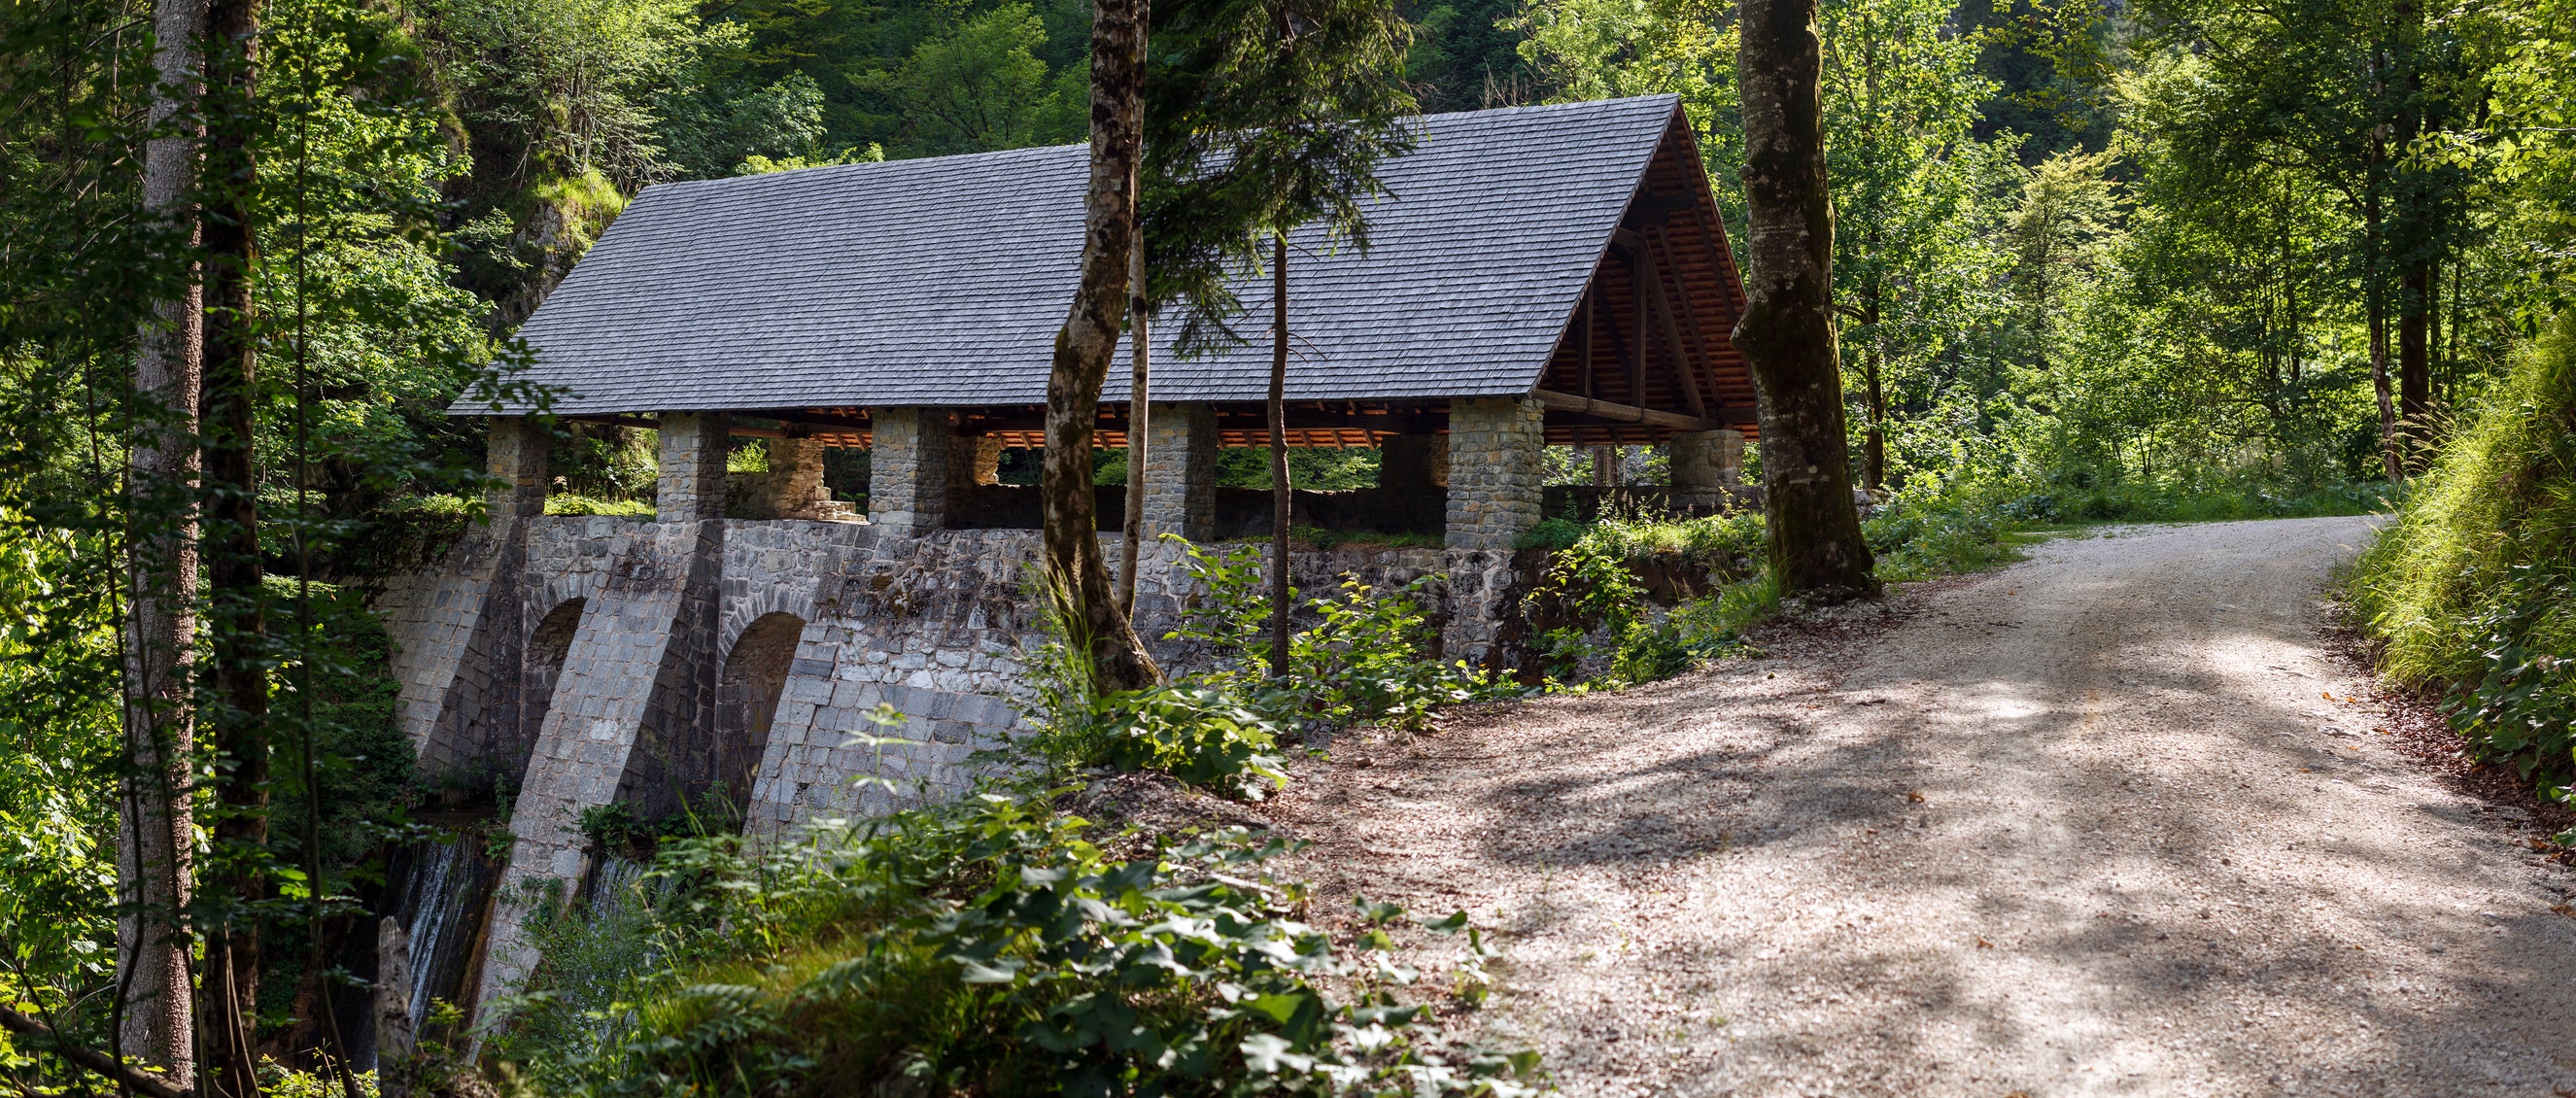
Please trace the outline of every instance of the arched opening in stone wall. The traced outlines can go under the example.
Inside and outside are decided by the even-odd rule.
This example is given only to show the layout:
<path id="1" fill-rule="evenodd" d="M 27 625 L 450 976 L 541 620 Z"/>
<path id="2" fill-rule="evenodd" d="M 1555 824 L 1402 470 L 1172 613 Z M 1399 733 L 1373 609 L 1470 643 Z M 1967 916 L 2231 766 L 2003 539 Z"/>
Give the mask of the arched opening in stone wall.
<path id="1" fill-rule="evenodd" d="M 725 660 L 717 685 L 714 790 L 721 797 L 734 823 L 744 820 L 756 775 L 805 623 L 803 619 L 785 612 L 772 612 L 752 621 L 743 631 Z"/>
<path id="2" fill-rule="evenodd" d="M 518 727 L 514 729 L 513 754 L 523 765 L 533 754 L 586 603 L 585 598 L 572 598 L 554 607 L 539 621 L 524 650 Z"/>

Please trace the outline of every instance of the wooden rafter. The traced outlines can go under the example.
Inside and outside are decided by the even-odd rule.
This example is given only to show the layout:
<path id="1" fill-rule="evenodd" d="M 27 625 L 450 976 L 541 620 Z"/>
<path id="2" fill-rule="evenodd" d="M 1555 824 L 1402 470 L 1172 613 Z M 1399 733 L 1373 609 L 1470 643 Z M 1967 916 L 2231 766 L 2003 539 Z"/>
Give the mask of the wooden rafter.
<path id="1" fill-rule="evenodd" d="M 1661 229 L 1654 229 L 1638 252 L 1646 275 L 1649 298 L 1673 365 L 1677 382 L 1687 404 L 1695 415 L 1706 417 L 1708 409 L 1695 375 L 1697 369 L 1695 359 L 1685 351 L 1663 275 L 1663 264 L 1651 242 L 1663 235 Z"/>

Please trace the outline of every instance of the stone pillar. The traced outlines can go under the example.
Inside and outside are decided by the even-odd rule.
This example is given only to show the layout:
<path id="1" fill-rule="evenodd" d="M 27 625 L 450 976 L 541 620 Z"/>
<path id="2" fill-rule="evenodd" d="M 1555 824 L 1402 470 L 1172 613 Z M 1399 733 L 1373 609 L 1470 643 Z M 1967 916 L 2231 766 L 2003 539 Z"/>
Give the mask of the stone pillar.
<path id="1" fill-rule="evenodd" d="M 494 486 L 486 495 L 487 511 L 493 521 L 542 516 L 548 489 L 548 451 L 551 432 L 534 417 L 516 416 L 490 417 L 487 447 L 487 472 L 504 483 Z"/>
<path id="2" fill-rule="evenodd" d="M 924 407 L 871 408 L 873 448 L 870 467 L 869 521 L 902 533 L 926 533 L 945 528 L 951 507 L 950 490 L 958 462 L 955 453 L 960 447 L 944 410 Z"/>
<path id="3" fill-rule="evenodd" d="M 998 466 L 1003 449 L 1002 439 L 995 435 L 977 435 L 973 440 L 970 474 L 965 483 L 980 486 L 1000 485 Z"/>
<path id="4" fill-rule="evenodd" d="M 1448 441 L 1437 435 L 1395 435 L 1382 441 L 1378 488 L 1383 489 L 1423 490 L 1445 488 L 1449 482 L 1450 471 Z"/>
<path id="5" fill-rule="evenodd" d="M 1215 465 L 1220 439 L 1214 407 L 1203 403 L 1156 404 L 1150 405 L 1141 532 L 1149 542 L 1168 532 L 1197 543 L 1214 539 L 1216 530 Z"/>
<path id="6" fill-rule="evenodd" d="M 659 468 L 656 495 L 657 521 L 668 523 L 723 519 L 726 459 L 731 444 L 726 417 L 720 413 L 664 412 L 659 418 Z"/>
<path id="7" fill-rule="evenodd" d="M 1540 522 L 1544 473 L 1543 409 L 1537 402 L 1521 398 L 1454 399 L 1451 404 L 1447 451 L 1450 470 L 1445 545 L 1451 549 L 1510 550 L 1520 534 Z"/>
<path id="8" fill-rule="evenodd" d="M 1687 505 L 1712 506 L 1718 504 L 1728 488 L 1737 485 L 1741 479 L 1744 435 L 1735 429 L 1677 433 L 1670 437 L 1669 451 L 1672 488 L 1677 502 Z"/>
<path id="9" fill-rule="evenodd" d="M 751 519 L 843 520 L 853 517 L 850 505 L 831 500 L 824 479 L 823 457 L 825 448 L 819 440 L 804 438 L 783 438 L 766 440 L 768 471 L 736 477 L 731 490 L 739 494 L 727 502 L 731 517 Z"/>

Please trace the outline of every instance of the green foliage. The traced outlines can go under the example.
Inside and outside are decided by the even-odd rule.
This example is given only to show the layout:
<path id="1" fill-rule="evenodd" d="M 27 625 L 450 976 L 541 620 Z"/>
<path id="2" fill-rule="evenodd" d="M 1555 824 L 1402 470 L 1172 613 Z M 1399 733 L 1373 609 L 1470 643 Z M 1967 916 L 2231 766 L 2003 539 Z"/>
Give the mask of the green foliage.
<path id="1" fill-rule="evenodd" d="M 965 19 L 950 32 L 923 42 L 895 69 L 859 74 L 854 85 L 887 98 L 909 122 L 906 145 L 918 155 L 940 155 L 1072 142 L 1087 137 L 1089 90 L 1087 79 L 1049 84 L 1046 65 L 1036 54 L 1047 42 L 1046 28 L 1028 4 L 1008 3 Z"/>
<path id="2" fill-rule="evenodd" d="M 46 1016 L 75 1008 L 79 995 L 111 977 L 115 966 L 115 787 L 119 725 L 118 648 L 110 604 L 63 588 L 91 573 L 109 542 L 28 523 L 23 515 L 0 510 L 0 744 L 0 848 L 0 964 L 0 1000 Z M 19 1072 L 38 1063 L 32 1053 L 0 1038 L 0 1066 Z"/>
<path id="3" fill-rule="evenodd" d="M 2009 522 L 1995 509 L 1947 499 L 1905 499 L 1883 508 L 1863 523 L 1864 534 L 1877 561 L 1877 574 L 1885 581 L 1913 581 L 1946 574 L 1978 570 L 2015 558 L 2004 537 Z"/>
<path id="4" fill-rule="evenodd" d="M 566 493 L 548 495 L 545 510 L 548 515 L 581 516 L 605 516 L 635 518 L 651 521 L 657 513 L 655 502 L 647 500 L 598 499 L 586 496 Z"/>
<path id="5" fill-rule="evenodd" d="M 2576 701 L 2576 658 L 2565 654 L 2576 639 L 2576 587 L 2567 574 L 2543 575 L 2527 565 L 2516 567 L 2517 577 L 2494 594 L 2492 606 L 2463 623 L 2478 643 L 2474 653 L 2480 664 L 2473 680 L 2462 684 L 2451 717 L 2453 724 L 2476 743 L 2482 756 L 2516 764 L 2527 778 L 2536 772 L 2563 782 L 2576 767 Z M 2547 790 L 2560 800 L 2576 799 L 2576 793 L 2563 787 Z"/>
<path id="6" fill-rule="evenodd" d="M 1296 916 L 1303 892 L 1270 876 L 1263 863 L 1286 847 L 1235 830 L 1150 844 L 1143 856 L 1121 859 L 1087 838 L 1088 822 L 1056 811 L 1046 796 L 993 793 L 858 824 L 824 822 L 796 839 L 753 847 L 722 837 L 675 844 L 602 918 L 624 922 L 612 940 L 653 945 L 604 959 L 569 942 L 549 945 L 532 994 L 514 1001 L 516 1023 L 489 1047 L 564 1094 L 800 1094 L 903 1087 L 938 1093 L 1220 1093 L 1492 1095 L 1530 1094 L 1535 1057 L 1448 1050 L 1426 1024 L 1432 1007 L 1470 1008 L 1484 997 L 1487 947 L 1461 914 L 1419 926 L 1467 939 L 1444 989 L 1388 956 L 1403 913 L 1389 905 L 1363 905 L 1363 929 L 1347 949 Z M 592 939 L 583 919 L 556 915 L 551 924 Z"/>
<path id="7" fill-rule="evenodd" d="M 2454 720 L 2488 752 L 2563 782 L 2573 772 L 2567 738 L 2569 691 L 2565 660 L 2576 656 L 2576 617 L 2566 596 L 2569 571 L 2576 568 L 2576 316 L 2570 316 L 2526 356 L 2424 478 L 2357 564 L 2347 587 L 2355 613 L 2382 644 L 2380 668 L 2401 683 L 2461 686 Z"/>
<path id="8" fill-rule="evenodd" d="M 1215 689 L 1165 686 L 1114 696 L 1099 722 L 1099 734 L 1106 739 L 1106 762 L 1126 770 L 1160 770 L 1189 783 L 1225 791 L 1254 801 L 1262 798 L 1270 788 L 1284 788 L 1287 780 L 1277 751 L 1280 738 L 1276 724 L 1230 694 Z"/>
<path id="9" fill-rule="evenodd" d="M 1012 754 L 1045 763 L 1048 773 L 1066 777 L 1091 766 L 1162 771 L 1184 781 L 1246 799 L 1258 799 L 1287 782 L 1278 753 L 1289 732 L 1309 722 L 1331 727 L 1370 722 L 1418 729 L 1438 706 L 1496 695 L 1499 688 L 1481 671 L 1425 657 L 1438 641 L 1421 608 L 1419 596 L 1443 577 L 1427 576 L 1388 596 L 1347 578 L 1337 599 L 1318 599 L 1302 604 L 1315 623 L 1293 633 L 1286 674 L 1270 675 L 1267 590 L 1260 547 L 1243 544 L 1217 554 L 1167 534 L 1184 551 L 1187 568 L 1204 593 L 1183 606 L 1180 621 L 1166 639 L 1192 642 L 1213 664 L 1168 686 L 1103 695 L 1092 689 L 1090 665 L 1066 615 L 1054 612 L 1043 620 L 1047 638 L 1024 660 L 1022 709 L 1036 731 L 1012 746 Z M 1041 606 L 1062 605 L 1039 594 Z"/>
<path id="10" fill-rule="evenodd" d="M 1375 173 L 1380 162 L 1412 146 L 1413 132 L 1403 120 L 1417 108 L 1403 75 L 1412 31 L 1389 0 L 1169 0 L 1154 11 L 1145 93 L 1144 146 L 1138 206 L 1146 249 L 1147 299 L 1159 310 L 1177 301 L 1183 310 L 1177 343 L 1185 355 L 1243 341 L 1231 325 L 1241 310 L 1233 277 L 1267 268 L 1275 240 L 1310 222 L 1321 222 L 1327 235 L 1364 252 L 1370 244 L 1363 202 L 1384 193 Z"/>
<path id="11" fill-rule="evenodd" d="M 319 812 L 314 824 L 321 841 L 320 864 L 335 868 L 355 866 L 374 853 L 386 822 L 399 818 L 414 796 L 413 746 L 397 722 L 400 686 L 389 668 L 393 645 L 381 622 L 365 608 L 360 592 L 317 582 L 302 591 L 291 577 L 270 576 L 266 584 L 280 633 L 297 628 L 299 618 L 309 617 L 309 635 L 285 649 L 298 657 L 275 670 L 275 709 L 280 715 L 279 780 L 272 801 L 272 847 L 285 863 L 302 864 L 307 801 L 300 765 L 304 749 L 299 727 L 306 719 L 301 697 L 309 678 L 313 765 Z M 309 600 L 309 611 L 299 608 L 299 599 Z"/>
<path id="12" fill-rule="evenodd" d="M 1748 627 L 1778 607 L 1778 590 L 1759 569 L 1766 551 L 1763 523 L 1753 514 L 1671 521 L 1613 518 L 1582 528 L 1551 558 L 1547 571 L 1523 601 L 1521 612 L 1540 630 L 1538 641 L 1549 689 L 1578 690 L 1626 685 L 1665 678 L 1728 650 Z M 1649 600 L 1648 569 L 1677 587 L 1671 610 L 1658 615 Z"/>
<path id="13" fill-rule="evenodd" d="M 1181 622 L 1167 638 L 1203 643 L 1218 664 L 1189 681 L 1251 698 L 1255 708 L 1282 722 L 1312 721 L 1335 727 L 1358 723 L 1384 723 L 1403 728 L 1418 728 L 1438 706 L 1490 696 L 1500 688 L 1486 675 L 1459 662 L 1444 664 L 1427 656 L 1438 642 L 1421 606 L 1421 596 L 1447 579 L 1437 575 L 1423 576 L 1388 594 L 1345 576 L 1339 596 L 1296 603 L 1315 623 L 1292 632 L 1285 672 L 1271 675 L 1264 556 L 1259 546 L 1240 545 L 1217 556 L 1182 541 L 1188 572 L 1206 593 L 1183 608 Z"/>

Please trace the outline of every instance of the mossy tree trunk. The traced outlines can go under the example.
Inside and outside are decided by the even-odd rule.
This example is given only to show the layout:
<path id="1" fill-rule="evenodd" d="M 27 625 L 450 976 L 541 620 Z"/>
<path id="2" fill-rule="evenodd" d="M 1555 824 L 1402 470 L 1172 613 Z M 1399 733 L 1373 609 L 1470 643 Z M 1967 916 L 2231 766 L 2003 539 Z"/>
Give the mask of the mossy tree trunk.
<path id="1" fill-rule="evenodd" d="M 1833 218 L 1824 162 L 1819 89 L 1821 58 L 1814 0 L 1748 0 L 1742 5 L 1739 55 L 1746 153 L 1743 169 L 1749 216 L 1747 304 L 1734 336 L 1757 379 L 1772 569 L 1783 593 L 1833 601 L 1875 594 L 1878 588 L 1854 504 L 1831 293 Z"/>

